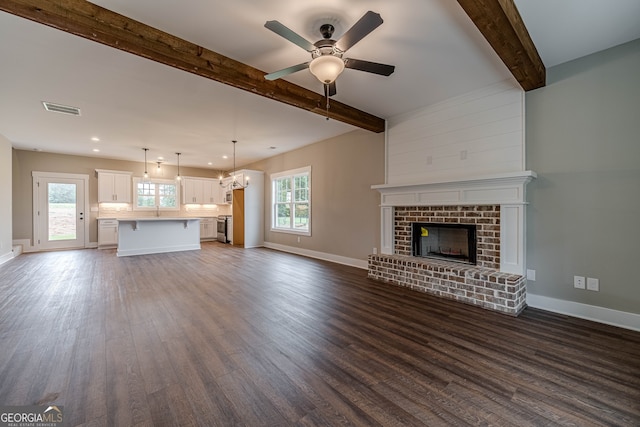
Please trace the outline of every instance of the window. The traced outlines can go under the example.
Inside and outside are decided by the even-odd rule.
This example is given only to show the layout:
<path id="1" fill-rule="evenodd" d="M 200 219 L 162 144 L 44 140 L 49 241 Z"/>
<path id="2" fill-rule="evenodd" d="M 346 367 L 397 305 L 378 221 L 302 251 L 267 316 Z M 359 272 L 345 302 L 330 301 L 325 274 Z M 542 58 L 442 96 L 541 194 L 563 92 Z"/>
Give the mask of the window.
<path id="1" fill-rule="evenodd" d="M 276 231 L 311 235 L 311 166 L 283 172 L 271 175 L 272 193 L 272 231 Z"/>
<path id="2" fill-rule="evenodd" d="M 157 208 L 161 210 L 179 210 L 179 187 L 177 183 L 171 180 L 153 179 L 145 182 L 140 178 L 134 178 L 134 210 L 154 210 Z"/>

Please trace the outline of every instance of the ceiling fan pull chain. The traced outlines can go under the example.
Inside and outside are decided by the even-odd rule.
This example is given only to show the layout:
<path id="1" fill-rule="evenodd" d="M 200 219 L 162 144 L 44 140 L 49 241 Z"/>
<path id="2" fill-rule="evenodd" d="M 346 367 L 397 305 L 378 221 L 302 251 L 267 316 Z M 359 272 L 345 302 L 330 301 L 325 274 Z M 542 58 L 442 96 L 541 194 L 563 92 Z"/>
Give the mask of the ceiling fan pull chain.
<path id="1" fill-rule="evenodd" d="M 326 120 L 328 121 L 330 117 L 329 116 L 330 101 L 329 100 L 329 89 L 328 84 L 325 84 L 325 88 L 326 106 Z"/>

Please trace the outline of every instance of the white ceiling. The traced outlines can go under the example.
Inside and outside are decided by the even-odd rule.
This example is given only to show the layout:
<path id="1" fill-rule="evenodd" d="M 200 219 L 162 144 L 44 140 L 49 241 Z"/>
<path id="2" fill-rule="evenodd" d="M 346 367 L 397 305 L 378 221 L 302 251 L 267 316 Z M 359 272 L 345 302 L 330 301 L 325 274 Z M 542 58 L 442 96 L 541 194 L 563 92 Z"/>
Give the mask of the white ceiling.
<path id="1" fill-rule="evenodd" d="M 182 152 L 180 165 L 218 169 L 231 169 L 232 144 L 230 140 L 237 139 L 237 162 L 238 166 L 357 129 L 355 127 L 286 105 L 59 31 L 0 11 L 0 131 L 16 148 L 139 161 L 143 161 L 143 148 L 148 146 L 150 162 L 163 155 L 168 163 L 175 164 L 175 152 Z M 269 73 L 310 59 L 307 52 L 263 27 L 266 20 L 278 20 L 313 43 L 321 37 L 316 29 L 326 21 L 336 26 L 335 40 L 369 9 L 381 14 L 384 23 L 347 52 L 348 57 L 396 65 L 396 71 L 389 78 L 348 69 L 338 79 L 336 100 L 386 119 L 513 77 L 454 0 L 406 0 L 400 5 L 384 0 L 308 0 L 303 2 L 244 0 L 227 1 L 205 0 L 98 0 L 94 3 Z M 640 0 L 514 0 L 547 68 L 640 37 Z M 306 69 L 286 77 L 291 82 L 320 93 L 323 87 Z M 44 111 L 42 100 L 81 108 L 80 118 Z"/>

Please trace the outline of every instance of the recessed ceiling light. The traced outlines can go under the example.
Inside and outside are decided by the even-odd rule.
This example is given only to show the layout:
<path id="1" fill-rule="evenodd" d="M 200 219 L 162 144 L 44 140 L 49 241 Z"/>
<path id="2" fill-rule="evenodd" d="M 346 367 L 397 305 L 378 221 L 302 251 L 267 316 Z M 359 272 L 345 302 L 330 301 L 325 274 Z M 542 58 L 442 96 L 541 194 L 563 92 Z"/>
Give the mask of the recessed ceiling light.
<path id="1" fill-rule="evenodd" d="M 212 162 L 208 162 L 208 165 L 212 165 Z"/>
<path id="2" fill-rule="evenodd" d="M 95 152 L 99 152 L 101 151 L 97 148 L 95 148 L 91 151 Z"/>
<path id="3" fill-rule="evenodd" d="M 278 147 L 272 146 L 270 146 L 269 149 L 274 150 Z"/>
<path id="4" fill-rule="evenodd" d="M 158 156 L 158 160 L 164 160 L 164 157 L 162 156 Z"/>
<path id="5" fill-rule="evenodd" d="M 228 156 L 227 155 L 223 155 L 222 158 L 224 159 L 228 159 Z"/>
<path id="6" fill-rule="evenodd" d="M 99 142 L 100 140 L 100 138 L 96 137 L 92 137 L 91 140 L 95 142 Z"/>

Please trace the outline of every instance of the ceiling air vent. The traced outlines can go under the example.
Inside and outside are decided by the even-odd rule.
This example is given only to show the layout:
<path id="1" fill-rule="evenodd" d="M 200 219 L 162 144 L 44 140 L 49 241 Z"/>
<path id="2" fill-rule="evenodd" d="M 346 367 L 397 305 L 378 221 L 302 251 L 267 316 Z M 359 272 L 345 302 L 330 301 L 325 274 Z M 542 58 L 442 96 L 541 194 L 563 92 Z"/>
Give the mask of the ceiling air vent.
<path id="1" fill-rule="evenodd" d="M 44 108 L 48 111 L 60 113 L 77 116 L 80 116 L 80 109 L 76 107 L 66 106 L 43 101 Z"/>

